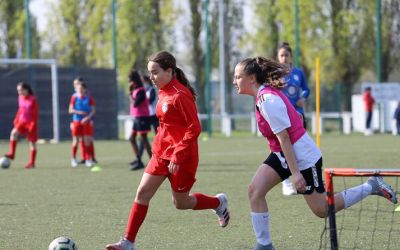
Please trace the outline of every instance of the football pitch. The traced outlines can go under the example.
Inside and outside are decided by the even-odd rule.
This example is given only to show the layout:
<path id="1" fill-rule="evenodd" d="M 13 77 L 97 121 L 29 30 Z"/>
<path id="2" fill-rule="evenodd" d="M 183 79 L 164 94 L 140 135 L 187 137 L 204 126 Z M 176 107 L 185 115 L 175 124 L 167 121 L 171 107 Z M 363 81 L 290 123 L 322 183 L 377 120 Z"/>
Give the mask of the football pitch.
<path id="1" fill-rule="evenodd" d="M 48 244 L 55 238 L 61 235 L 66 235 L 75 240 L 80 250 L 102 250 L 106 244 L 116 242 L 124 233 L 127 219 L 137 186 L 143 171 L 128 171 L 128 163 L 134 159 L 129 143 L 125 141 L 95 141 L 96 156 L 103 171 L 94 172 L 82 165 L 75 169 L 70 167 L 70 141 L 53 144 L 38 145 L 37 169 L 25 170 L 23 167 L 28 158 L 28 144 L 23 140 L 17 147 L 17 158 L 8 170 L 0 170 L 0 249 L 23 250 L 47 249 Z M 176 210 L 172 204 L 169 182 L 163 184 L 151 202 L 147 217 L 138 235 L 136 245 L 138 250 L 213 250 L 251 250 L 255 242 L 250 217 L 250 211 L 247 196 L 247 187 L 256 169 L 269 153 L 264 139 L 247 134 L 242 134 L 227 138 L 216 136 L 207 140 L 200 140 L 200 163 L 197 174 L 197 181 L 191 191 L 215 195 L 221 191 L 228 194 L 231 220 L 227 228 L 219 228 L 215 214 L 210 211 Z M 389 135 L 376 135 L 368 137 L 358 134 L 347 136 L 332 133 L 321 135 L 321 147 L 325 167 L 388 168 L 400 168 L 400 138 Z M 281 186 L 277 186 L 267 196 L 270 211 L 272 239 L 276 249 L 318 249 L 320 236 L 326 220 L 317 218 L 308 208 L 301 195 L 286 197 L 281 194 Z M 8 141 L 0 141 L 0 154 L 8 151 Z M 395 214 L 396 228 L 400 226 L 400 212 Z"/>

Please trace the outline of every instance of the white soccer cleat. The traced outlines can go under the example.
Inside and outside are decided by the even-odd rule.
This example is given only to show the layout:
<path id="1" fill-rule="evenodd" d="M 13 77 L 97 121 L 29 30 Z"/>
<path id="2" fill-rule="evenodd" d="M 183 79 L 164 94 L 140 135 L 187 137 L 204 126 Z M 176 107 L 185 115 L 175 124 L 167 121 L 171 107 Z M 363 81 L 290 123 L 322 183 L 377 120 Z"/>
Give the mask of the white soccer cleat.
<path id="1" fill-rule="evenodd" d="M 75 168 L 76 166 L 77 168 L 78 164 L 77 160 L 73 158 L 72 160 L 71 158 L 71 167 Z"/>
<path id="2" fill-rule="evenodd" d="M 367 182 L 371 185 L 372 189 L 371 195 L 378 195 L 383 197 L 387 199 L 394 204 L 395 204 L 399 201 L 397 201 L 396 193 L 392 188 L 392 187 L 384 182 L 382 177 L 378 176 L 372 176 L 374 177 L 370 177 Z"/>
<path id="3" fill-rule="evenodd" d="M 135 244 L 132 242 L 124 238 L 121 238 L 119 242 L 112 244 L 107 245 L 106 248 L 108 250 L 135 250 Z"/>
<path id="4" fill-rule="evenodd" d="M 85 166 L 89 168 L 90 168 L 94 165 L 93 164 L 92 160 L 86 160 L 85 162 Z"/>
<path id="5" fill-rule="evenodd" d="M 222 193 L 216 195 L 220 202 L 220 204 L 214 211 L 217 215 L 219 219 L 219 225 L 222 227 L 226 227 L 228 224 L 230 219 L 230 215 L 228 209 L 228 200 L 226 194 Z"/>
<path id="6" fill-rule="evenodd" d="M 297 194 L 297 190 L 293 187 L 292 181 L 291 183 L 290 179 L 285 179 L 287 180 L 282 181 L 282 194 L 286 196 L 294 195 Z"/>

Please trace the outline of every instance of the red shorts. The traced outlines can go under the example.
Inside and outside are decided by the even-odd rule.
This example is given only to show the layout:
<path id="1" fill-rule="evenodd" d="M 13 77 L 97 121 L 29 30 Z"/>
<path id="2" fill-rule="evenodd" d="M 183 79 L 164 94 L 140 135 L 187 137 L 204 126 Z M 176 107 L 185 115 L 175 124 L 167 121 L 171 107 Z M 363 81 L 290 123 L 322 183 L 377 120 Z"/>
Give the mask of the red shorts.
<path id="1" fill-rule="evenodd" d="M 92 136 L 93 134 L 93 126 L 92 122 L 84 123 L 84 124 L 79 121 L 75 121 L 71 122 L 70 126 L 72 134 L 72 136 Z"/>
<path id="2" fill-rule="evenodd" d="M 169 166 L 170 161 L 165 159 L 157 158 L 153 156 L 147 166 L 145 170 L 146 174 L 155 175 L 167 176 L 171 184 L 171 187 L 174 192 L 189 192 L 196 180 L 195 176 L 196 174 L 198 164 L 198 160 L 193 160 L 193 158 L 190 158 L 186 161 L 182 162 L 179 166 L 179 170 L 175 174 L 171 174 L 168 169 L 168 164 Z"/>
<path id="3" fill-rule="evenodd" d="M 37 126 L 32 126 L 32 124 L 31 123 L 19 122 L 16 124 L 15 124 L 14 128 L 16 128 L 19 134 L 23 136 L 27 136 L 27 140 L 32 142 L 36 142 L 38 139 L 38 135 Z"/>

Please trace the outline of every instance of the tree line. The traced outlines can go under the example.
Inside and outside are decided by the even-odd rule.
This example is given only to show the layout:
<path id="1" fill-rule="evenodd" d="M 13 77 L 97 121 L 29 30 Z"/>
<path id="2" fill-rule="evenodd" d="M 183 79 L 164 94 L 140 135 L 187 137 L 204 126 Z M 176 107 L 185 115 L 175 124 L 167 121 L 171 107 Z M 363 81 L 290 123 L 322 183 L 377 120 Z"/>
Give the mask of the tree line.
<path id="1" fill-rule="evenodd" d="M 321 57 L 321 80 L 326 87 L 341 83 L 343 98 L 342 110 L 349 110 L 354 85 L 364 80 L 376 81 L 375 19 L 376 1 L 358 0 L 306 0 L 298 2 L 299 26 L 299 58 L 300 66 L 305 72 L 312 87 L 315 77 L 315 57 Z M 116 28 L 118 80 L 122 87 L 126 85 L 128 70 L 134 67 L 146 73 L 147 57 L 154 52 L 165 49 L 175 53 L 184 65 L 184 70 L 189 72 L 200 97 L 198 101 L 200 112 L 204 112 L 205 74 L 204 68 L 205 52 L 204 38 L 205 34 L 204 9 L 205 0 L 145 0 L 141 1 L 123 0 L 116 0 Z M 59 65 L 73 65 L 87 67 L 113 67 L 112 19 L 111 0 L 64 0 L 50 2 L 46 13 L 48 22 L 44 32 L 39 33 L 37 27 L 37 17 L 30 15 L 32 52 L 32 58 L 57 58 Z M 289 42 L 294 48 L 294 1 L 263 0 L 223 0 L 225 5 L 224 17 L 225 21 L 225 50 L 227 93 L 230 93 L 234 65 L 242 58 L 259 55 L 275 58 L 278 45 L 284 41 Z M 382 82 L 391 80 L 399 74 L 400 50 L 400 2 L 396 0 L 381 0 L 381 28 Z M 0 5 L 0 56 L 12 58 L 28 56 L 25 50 L 25 19 L 24 0 L 1 0 Z M 219 68 L 218 0 L 209 0 L 209 14 L 212 72 L 217 72 Z M 227 99 L 227 111 L 232 112 L 232 102 L 230 94 Z"/>

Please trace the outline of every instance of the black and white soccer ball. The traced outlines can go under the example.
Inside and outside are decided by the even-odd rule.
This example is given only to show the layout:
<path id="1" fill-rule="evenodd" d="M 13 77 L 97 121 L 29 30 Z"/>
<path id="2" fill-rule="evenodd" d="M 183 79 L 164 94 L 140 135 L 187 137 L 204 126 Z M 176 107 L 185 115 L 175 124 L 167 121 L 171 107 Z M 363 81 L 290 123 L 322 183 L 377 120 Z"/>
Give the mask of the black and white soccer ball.
<path id="1" fill-rule="evenodd" d="M 78 250 L 78 247 L 76 243 L 71 239 L 67 237 L 63 236 L 62 236 L 53 240 L 50 244 L 48 248 L 48 250 Z"/>
<path id="2" fill-rule="evenodd" d="M 8 158 L 4 156 L 0 158 L 0 164 L 1 168 L 5 169 L 9 168 L 11 164 L 11 160 Z"/>

